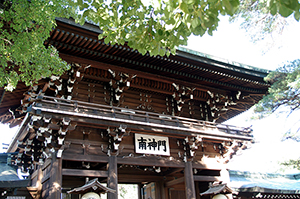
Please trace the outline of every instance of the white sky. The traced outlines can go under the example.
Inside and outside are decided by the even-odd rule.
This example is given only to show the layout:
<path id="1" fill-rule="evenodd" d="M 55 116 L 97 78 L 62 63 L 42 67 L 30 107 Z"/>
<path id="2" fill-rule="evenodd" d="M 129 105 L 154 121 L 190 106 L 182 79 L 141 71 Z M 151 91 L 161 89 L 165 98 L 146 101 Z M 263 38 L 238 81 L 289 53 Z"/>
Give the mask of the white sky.
<path id="1" fill-rule="evenodd" d="M 294 23 L 285 29 L 282 36 L 276 39 L 276 43 L 283 44 L 280 49 L 275 48 L 269 51 L 265 54 L 262 54 L 262 46 L 266 44 L 253 44 L 248 38 L 245 31 L 239 29 L 239 25 L 229 23 L 227 18 L 223 18 L 219 25 L 218 29 L 213 36 L 206 35 L 202 37 L 191 36 L 187 48 L 230 60 L 261 68 L 273 70 L 282 65 L 283 62 L 290 61 L 300 58 L 299 53 L 300 39 L 298 39 L 300 30 L 299 23 Z M 234 157 L 228 167 L 236 170 L 244 170 L 262 172 L 278 172 L 278 162 L 289 157 L 296 158 L 300 156 L 295 148 L 300 145 L 292 141 L 281 142 L 283 133 L 292 125 L 288 121 L 295 117 L 296 113 L 292 115 L 287 120 L 285 116 L 278 117 L 276 114 L 263 120 L 256 121 L 248 120 L 251 115 L 248 110 L 247 113 L 240 115 L 234 119 L 229 121 L 229 124 L 248 127 L 252 124 L 254 132 L 253 133 L 257 143 L 250 149 L 244 151 L 241 155 Z M 14 135 L 17 129 L 9 130 L 7 126 L 2 125 L 0 133 L 1 139 L 1 143 L 9 143 L 11 139 L 10 135 Z"/>
<path id="2" fill-rule="evenodd" d="M 281 111 L 277 111 L 273 114 L 263 119 L 257 120 L 251 119 L 252 113 L 252 109 L 247 112 L 240 115 L 239 116 L 228 121 L 228 123 L 235 125 L 247 127 L 252 125 L 253 133 L 255 142 L 250 149 L 244 150 L 241 154 L 234 156 L 230 163 L 228 164 L 228 168 L 235 170 L 271 173 L 299 173 L 299 171 L 285 168 L 285 170 L 279 166 L 279 163 L 291 159 L 296 159 L 300 157 L 299 151 L 297 150 L 300 146 L 300 143 L 292 140 L 287 140 L 283 141 L 283 135 L 290 129 L 295 132 L 295 127 L 300 128 L 300 119 L 299 117 L 300 111 L 293 112 L 290 116 L 286 110 Z"/>
<path id="3" fill-rule="evenodd" d="M 251 42 L 245 31 L 240 29 L 238 23 L 229 23 L 228 18 L 224 17 L 220 21 L 217 31 L 213 32 L 213 36 L 205 35 L 203 37 L 195 36 L 190 37 L 188 44 L 188 48 L 208 54 L 214 55 L 219 57 L 260 68 L 274 70 L 284 62 L 294 60 L 299 58 L 299 51 L 300 41 L 299 37 L 300 27 L 299 23 L 294 22 L 289 26 L 287 26 L 280 37 L 274 37 L 275 43 L 282 46 L 280 49 L 274 48 L 262 55 L 262 48 L 265 48 L 266 42 L 254 44 Z"/>

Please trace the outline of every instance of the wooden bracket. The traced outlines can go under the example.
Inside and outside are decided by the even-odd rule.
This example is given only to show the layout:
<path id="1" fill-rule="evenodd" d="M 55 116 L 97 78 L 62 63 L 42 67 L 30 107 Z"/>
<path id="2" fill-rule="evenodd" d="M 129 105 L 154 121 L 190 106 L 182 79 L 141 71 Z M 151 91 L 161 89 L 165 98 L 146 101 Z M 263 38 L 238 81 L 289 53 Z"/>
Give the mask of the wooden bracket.
<path id="1" fill-rule="evenodd" d="M 228 163 L 231 158 L 236 154 L 241 153 L 241 151 L 247 149 L 251 143 L 250 141 L 238 141 L 234 140 L 230 142 L 226 142 L 215 144 L 214 145 L 215 150 L 219 152 L 221 155 L 223 164 L 224 163 Z"/>
<path id="2" fill-rule="evenodd" d="M 105 87 L 106 91 L 106 95 L 105 99 L 107 104 L 118 106 L 121 104 L 122 104 L 124 92 L 126 90 L 130 87 L 130 81 L 131 83 L 132 79 L 136 77 L 136 75 L 129 74 L 121 72 L 114 71 L 110 69 L 108 69 L 108 71 L 110 74 L 111 78 L 109 82 Z"/>
<path id="3" fill-rule="evenodd" d="M 183 86 L 181 86 L 177 84 L 174 83 L 172 84 L 175 89 L 175 91 L 172 96 L 172 104 L 173 106 L 172 115 L 175 115 L 179 116 L 181 114 L 182 110 L 184 104 L 190 100 L 193 99 L 193 92 L 195 89 L 196 88 L 191 88 Z"/>
<path id="4" fill-rule="evenodd" d="M 152 100 L 151 98 L 152 96 L 146 93 L 140 93 L 140 99 L 141 103 L 137 108 L 142 110 L 149 111 L 153 111 L 153 108 L 151 104 Z"/>
<path id="5" fill-rule="evenodd" d="M 123 136 L 129 135 L 130 132 L 127 129 L 126 131 L 127 126 L 125 125 L 120 125 L 120 127 L 113 130 L 112 131 L 109 127 L 107 130 L 108 135 L 109 137 L 108 154 L 109 155 L 115 155 L 119 150 L 119 146 L 122 140 Z"/>
<path id="6" fill-rule="evenodd" d="M 179 156 L 182 157 L 185 162 L 192 160 L 195 155 L 195 151 L 198 150 L 199 146 L 202 146 L 203 143 L 202 138 L 201 136 L 198 136 L 194 137 L 187 137 L 184 139 L 180 139 L 177 141 L 177 145 L 182 148 L 184 152 L 181 155 L 179 152 Z"/>
<path id="7" fill-rule="evenodd" d="M 207 104 L 210 106 L 212 119 L 213 119 L 213 122 L 216 122 L 222 114 L 224 114 L 228 111 L 230 106 L 236 105 L 237 99 L 238 101 L 241 97 L 241 91 L 236 92 L 238 93 L 234 93 L 231 95 L 227 95 L 216 93 L 212 93 L 214 92 L 207 91 L 210 97 L 207 101 Z"/>

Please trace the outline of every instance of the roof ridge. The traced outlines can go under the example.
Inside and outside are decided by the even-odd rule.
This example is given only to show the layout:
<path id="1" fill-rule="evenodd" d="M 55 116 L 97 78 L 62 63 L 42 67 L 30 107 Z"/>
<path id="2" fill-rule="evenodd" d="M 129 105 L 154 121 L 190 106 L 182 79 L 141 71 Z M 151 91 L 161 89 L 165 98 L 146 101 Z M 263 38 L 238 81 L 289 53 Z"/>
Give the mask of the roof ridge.
<path id="1" fill-rule="evenodd" d="M 234 61 L 224 58 L 219 57 L 214 55 L 209 54 L 194 50 L 191 49 L 187 47 L 181 46 L 180 46 L 176 49 L 193 55 L 204 57 L 208 59 L 223 63 L 228 64 L 245 69 L 250 70 L 252 70 L 260 72 L 269 73 L 271 70 L 261 68 L 252 66 L 247 64 L 245 64 L 238 62 Z"/>

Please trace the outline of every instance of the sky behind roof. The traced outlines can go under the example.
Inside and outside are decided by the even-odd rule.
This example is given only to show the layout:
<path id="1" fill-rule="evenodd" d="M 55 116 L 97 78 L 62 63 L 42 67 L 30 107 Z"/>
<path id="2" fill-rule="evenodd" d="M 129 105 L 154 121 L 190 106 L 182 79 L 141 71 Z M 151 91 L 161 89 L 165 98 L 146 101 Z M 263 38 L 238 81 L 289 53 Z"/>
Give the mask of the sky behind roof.
<path id="1" fill-rule="evenodd" d="M 197 51 L 212 55 L 232 61 L 234 61 L 260 68 L 274 70 L 285 62 L 288 61 L 292 61 L 299 58 L 299 53 L 298 49 L 300 45 L 299 33 L 300 31 L 300 24 L 292 20 L 289 25 L 285 27 L 282 35 L 277 36 L 275 35 L 267 40 L 268 41 L 254 43 L 250 41 L 250 37 L 245 30 L 240 29 L 239 23 L 230 23 L 227 17 L 222 17 L 216 32 L 213 32 L 213 36 L 205 35 L 203 37 L 197 36 L 190 36 L 187 48 Z M 275 44 L 275 46 L 265 53 L 262 52 L 267 50 L 270 44 Z"/>

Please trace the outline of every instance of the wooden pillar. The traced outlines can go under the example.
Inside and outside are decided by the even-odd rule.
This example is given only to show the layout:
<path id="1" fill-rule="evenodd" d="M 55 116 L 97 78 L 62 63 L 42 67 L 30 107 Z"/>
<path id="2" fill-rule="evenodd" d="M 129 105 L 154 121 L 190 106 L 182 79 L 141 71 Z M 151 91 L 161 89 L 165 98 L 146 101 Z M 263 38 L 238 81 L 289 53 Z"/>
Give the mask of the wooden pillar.
<path id="1" fill-rule="evenodd" d="M 49 195 L 48 199 L 60 199 L 61 197 L 62 176 L 62 159 L 60 158 L 56 158 L 56 153 L 52 153 L 52 164 L 50 172 L 50 180 Z"/>
<path id="2" fill-rule="evenodd" d="M 192 163 L 191 161 L 187 161 L 185 164 L 184 174 L 185 182 L 185 190 L 186 198 L 189 199 L 196 199 L 195 192 L 195 188 L 193 174 Z"/>
<path id="3" fill-rule="evenodd" d="M 200 192 L 201 194 L 199 187 L 199 182 L 195 182 L 195 187 L 196 199 L 200 199 Z"/>
<path id="4" fill-rule="evenodd" d="M 138 185 L 138 199 L 142 199 L 143 198 L 142 195 L 143 194 L 142 189 L 143 186 L 140 182 Z"/>
<path id="5" fill-rule="evenodd" d="M 169 191 L 170 193 L 170 188 L 166 187 L 164 187 L 165 199 L 170 199 L 170 194 Z"/>
<path id="6" fill-rule="evenodd" d="M 41 167 L 39 164 L 37 171 L 38 171 L 37 176 L 37 180 L 36 184 L 37 190 L 36 198 L 34 199 L 40 199 L 41 197 L 42 188 L 42 184 L 43 172 Z"/>
<path id="7" fill-rule="evenodd" d="M 165 192 L 164 185 L 163 181 L 159 181 L 155 182 L 155 198 L 158 199 L 165 199 Z"/>
<path id="8" fill-rule="evenodd" d="M 108 171 L 107 186 L 112 189 L 117 191 L 114 193 L 108 193 L 107 195 L 107 199 L 118 199 L 118 181 L 117 164 L 117 156 L 113 155 L 111 155 L 108 160 Z"/>

